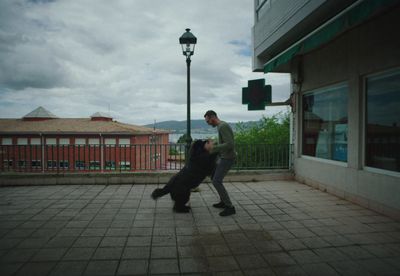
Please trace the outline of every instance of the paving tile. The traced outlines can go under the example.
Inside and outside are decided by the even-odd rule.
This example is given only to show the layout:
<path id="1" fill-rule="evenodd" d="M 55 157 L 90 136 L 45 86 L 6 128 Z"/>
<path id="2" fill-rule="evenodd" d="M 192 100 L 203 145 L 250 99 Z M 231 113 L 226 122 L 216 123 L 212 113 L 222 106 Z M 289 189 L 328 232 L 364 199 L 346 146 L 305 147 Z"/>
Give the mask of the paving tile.
<path id="1" fill-rule="evenodd" d="M 289 232 L 295 236 L 297 238 L 311 238 L 316 236 L 316 234 L 310 231 L 305 228 L 291 228 L 293 229 L 289 229 Z"/>
<path id="2" fill-rule="evenodd" d="M 118 268 L 117 275 L 146 275 L 148 271 L 148 260 L 121 260 L 121 261 Z"/>
<path id="3" fill-rule="evenodd" d="M 88 264 L 84 273 L 84 275 L 113 275 L 116 273 L 118 266 L 118 261 L 106 260 L 102 261 L 96 260 L 94 261 L 90 261 Z"/>
<path id="4" fill-rule="evenodd" d="M 64 261 L 58 263 L 55 268 L 51 271 L 50 276 L 65 276 L 78 275 L 82 275 L 85 270 L 88 263 L 87 261 Z"/>
<path id="5" fill-rule="evenodd" d="M 288 266 L 274 267 L 273 270 L 275 271 L 276 275 L 307 275 L 305 271 L 303 270 L 301 266 L 297 265 L 291 265 L 293 266 Z M 264 274 L 267 275 L 269 274 Z"/>
<path id="6" fill-rule="evenodd" d="M 104 236 L 107 230 L 107 228 L 87 228 L 82 232 L 81 236 L 88 237 L 100 237 Z"/>
<path id="7" fill-rule="evenodd" d="M 72 245 L 75 241 L 78 238 L 76 237 L 58 237 L 56 236 L 48 241 L 44 246 L 50 248 L 66 248 L 72 246 Z"/>
<path id="8" fill-rule="evenodd" d="M 32 257 L 38 250 L 39 249 L 12 249 L 9 251 L 1 257 L 0 262 L 3 263 L 12 263 L 25 262 L 29 261 Z"/>
<path id="9" fill-rule="evenodd" d="M 125 237 L 104 237 L 101 242 L 99 246 L 102 247 L 122 247 L 125 245 L 127 238 Z"/>
<path id="10" fill-rule="evenodd" d="M 90 260 L 95 251 L 96 248 L 80 248 L 76 247 L 78 248 L 73 248 L 69 249 L 65 255 L 63 256 L 63 260 Z"/>
<path id="11" fill-rule="evenodd" d="M 208 257 L 207 260 L 208 258 L 209 267 L 212 272 L 227 271 L 233 271 L 239 269 L 239 266 L 234 257 L 230 256 L 223 256 L 219 257 Z"/>
<path id="12" fill-rule="evenodd" d="M 76 239 L 72 246 L 73 247 L 98 247 L 102 239 L 102 237 L 80 237 Z"/>
<path id="13" fill-rule="evenodd" d="M 150 251 L 151 247 L 147 246 L 143 246 L 145 247 L 125 247 L 122 254 L 122 258 L 125 259 L 148 259 L 150 256 Z"/>
<path id="14" fill-rule="evenodd" d="M 44 246 L 48 243 L 49 239 L 48 237 L 42 237 L 40 238 L 29 238 L 25 239 L 18 244 L 17 247 L 18 248 L 40 248 Z"/>
<path id="15" fill-rule="evenodd" d="M 285 252 L 274 252 L 276 253 L 271 253 L 263 254 L 264 259 L 272 266 L 286 266 L 295 265 L 296 263 L 295 259 L 287 253 Z"/>
<path id="16" fill-rule="evenodd" d="M 123 251 L 123 247 L 98 247 L 92 256 L 92 259 L 97 260 L 119 260 L 121 257 Z"/>
<path id="17" fill-rule="evenodd" d="M 21 267 L 15 275 L 18 276 L 28 276 L 26 275 L 33 276 L 41 276 L 46 275 L 55 267 L 56 263 L 57 262 L 39 262 L 37 263 L 27 263 Z"/>
<path id="18" fill-rule="evenodd" d="M 299 239 L 281 239 L 283 240 L 278 240 L 278 242 L 283 249 L 287 251 L 296 250 L 305 249 L 309 248 Z"/>
<path id="19" fill-rule="evenodd" d="M 181 258 L 179 261 L 180 269 L 181 273 L 203 273 L 208 271 L 208 263 L 206 258 Z"/>
<path id="20" fill-rule="evenodd" d="M 54 261 L 61 260 L 61 259 L 66 252 L 67 252 L 68 248 L 44 248 L 40 250 L 33 256 L 33 257 L 31 261 L 35 262 L 48 261 Z"/>
<path id="21" fill-rule="evenodd" d="M 247 255 L 239 255 L 234 257 L 242 270 L 254 269 L 263 268 L 267 268 L 270 266 L 269 265 L 265 259 L 259 254 L 251 254 Z"/>
<path id="22" fill-rule="evenodd" d="M 177 248 L 174 246 L 153 246 L 151 249 L 151 258 L 154 259 L 168 259 L 177 258 L 178 252 L 177 253 Z"/>
<path id="23" fill-rule="evenodd" d="M 23 263 L 1 263 L 0 266 L 0 275 L 5 276 L 9 276 L 13 275 L 22 267 Z"/>
<path id="24" fill-rule="evenodd" d="M 178 263 L 177 259 L 151 259 L 150 262 L 150 269 L 149 273 L 153 275 L 154 274 L 179 274 L 179 270 Z"/>
<path id="25" fill-rule="evenodd" d="M 258 252 L 257 248 L 251 244 L 247 243 L 242 243 L 236 242 L 238 243 L 228 243 L 228 247 L 229 247 L 233 255 L 253 254 L 259 253 Z"/>
<path id="26" fill-rule="evenodd" d="M 169 235 L 165 236 L 153 236 L 152 241 L 152 246 L 175 246 L 177 245 L 176 238 L 174 235 Z"/>
<path id="27" fill-rule="evenodd" d="M 313 264 L 306 264 L 302 265 L 303 270 L 309 275 L 311 275 L 320 276 L 321 274 L 326 275 L 340 275 L 339 273 L 328 264 L 324 263 L 315 263 Z"/>
<path id="28" fill-rule="evenodd" d="M 303 244 L 307 246 L 307 247 L 311 249 L 315 249 L 329 247 L 331 246 L 328 242 L 323 239 L 319 237 L 313 237 L 311 238 L 304 238 L 300 239 Z"/>
<path id="29" fill-rule="evenodd" d="M 339 247 L 338 250 L 339 250 L 344 254 L 348 256 L 353 259 L 367 259 L 375 257 L 371 254 L 371 253 L 364 249 L 360 246 L 347 246 L 345 247 Z"/>
<path id="30" fill-rule="evenodd" d="M 366 270 L 366 269 L 356 262 L 351 260 L 345 260 L 341 261 L 337 261 L 329 262 L 330 266 L 334 268 L 339 274 L 344 275 L 352 275 L 356 276 L 361 275 L 372 275 L 371 273 Z"/>
<path id="31" fill-rule="evenodd" d="M 369 272 L 375 275 L 399 275 L 399 272 L 397 268 L 380 259 L 374 258 L 376 259 L 372 259 L 358 260 L 356 261 L 359 265 Z"/>
<path id="32" fill-rule="evenodd" d="M 105 236 L 118 237 L 127 237 L 131 231 L 131 229 L 129 228 L 109 228 L 106 233 Z"/>
<path id="33" fill-rule="evenodd" d="M 289 254 L 300 264 L 314 263 L 318 263 L 321 262 L 321 258 L 317 255 L 311 250 L 299 250 L 295 251 L 290 251 Z"/>

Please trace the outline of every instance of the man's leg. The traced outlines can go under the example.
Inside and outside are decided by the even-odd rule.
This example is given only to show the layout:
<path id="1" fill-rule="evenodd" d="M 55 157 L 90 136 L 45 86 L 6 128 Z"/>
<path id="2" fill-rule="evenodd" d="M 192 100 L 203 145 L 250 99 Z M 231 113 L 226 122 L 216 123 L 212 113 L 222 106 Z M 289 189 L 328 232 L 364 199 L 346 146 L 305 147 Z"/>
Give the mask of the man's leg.
<path id="1" fill-rule="evenodd" d="M 223 184 L 223 180 L 225 176 L 234 163 L 234 159 L 220 159 L 218 163 L 213 177 L 212 180 L 213 185 L 217 191 L 219 195 L 221 200 L 225 205 L 227 207 L 232 207 L 232 204 L 229 196 Z"/>

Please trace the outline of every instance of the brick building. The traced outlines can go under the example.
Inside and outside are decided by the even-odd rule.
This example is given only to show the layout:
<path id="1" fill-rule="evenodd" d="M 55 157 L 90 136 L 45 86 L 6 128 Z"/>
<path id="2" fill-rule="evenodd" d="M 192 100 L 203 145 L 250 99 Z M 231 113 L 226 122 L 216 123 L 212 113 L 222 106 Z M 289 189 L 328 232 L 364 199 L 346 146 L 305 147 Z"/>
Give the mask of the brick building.
<path id="1" fill-rule="evenodd" d="M 19 119 L 0 119 L 0 171 L 32 171 L 43 172 L 60 171 L 65 172 L 88 171 L 132 171 L 156 169 L 163 169 L 166 165 L 168 154 L 167 146 L 170 134 L 166 131 L 117 122 L 107 114 L 95 113 L 89 118 L 59 118 L 41 106 Z"/>

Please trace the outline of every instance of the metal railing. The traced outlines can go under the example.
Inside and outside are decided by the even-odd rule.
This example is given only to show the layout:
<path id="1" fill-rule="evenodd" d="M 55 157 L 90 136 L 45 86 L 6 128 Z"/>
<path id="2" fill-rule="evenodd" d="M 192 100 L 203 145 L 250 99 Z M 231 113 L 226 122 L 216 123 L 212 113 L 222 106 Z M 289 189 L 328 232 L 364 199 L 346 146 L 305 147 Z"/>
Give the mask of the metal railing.
<path id="1" fill-rule="evenodd" d="M 185 144 L 142 144 L 140 145 L 0 145 L 0 172 L 7 172 L 30 173 L 34 172 L 51 173 L 117 172 L 138 172 L 179 170 L 185 165 Z M 277 145 L 267 144 L 247 145 L 241 144 L 236 146 L 237 159 L 233 169 L 240 170 L 277 169 L 289 169 L 291 166 L 291 145 Z"/>

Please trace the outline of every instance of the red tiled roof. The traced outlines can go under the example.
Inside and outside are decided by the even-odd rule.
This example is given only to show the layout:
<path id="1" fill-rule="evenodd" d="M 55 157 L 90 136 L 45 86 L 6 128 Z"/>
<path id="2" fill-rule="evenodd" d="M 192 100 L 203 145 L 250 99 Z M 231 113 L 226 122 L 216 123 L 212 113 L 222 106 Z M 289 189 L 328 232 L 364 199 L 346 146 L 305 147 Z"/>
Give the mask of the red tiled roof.
<path id="1" fill-rule="evenodd" d="M 157 134 L 164 133 L 168 133 L 168 131 L 158 129 L 154 130 L 151 128 L 145 127 L 122 123 L 115 121 L 94 121 L 89 118 L 64 118 L 60 119 L 52 119 L 40 121 L 27 121 L 20 119 L 0 119 L 0 133 L 4 134 L 25 133 L 46 133 L 67 134 L 71 133 L 88 134 L 98 133 L 107 134 L 134 134 L 139 135 L 157 133 Z"/>

